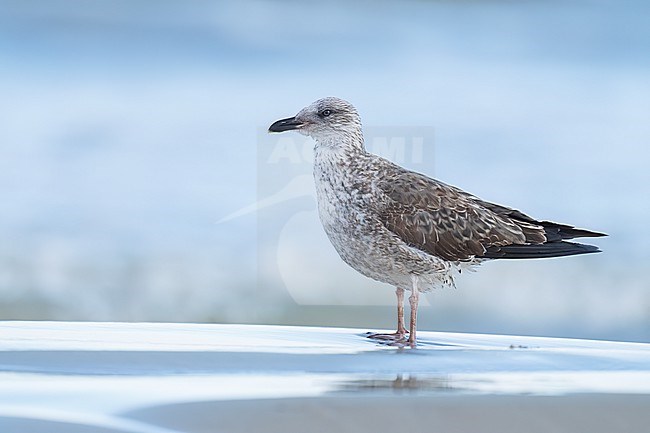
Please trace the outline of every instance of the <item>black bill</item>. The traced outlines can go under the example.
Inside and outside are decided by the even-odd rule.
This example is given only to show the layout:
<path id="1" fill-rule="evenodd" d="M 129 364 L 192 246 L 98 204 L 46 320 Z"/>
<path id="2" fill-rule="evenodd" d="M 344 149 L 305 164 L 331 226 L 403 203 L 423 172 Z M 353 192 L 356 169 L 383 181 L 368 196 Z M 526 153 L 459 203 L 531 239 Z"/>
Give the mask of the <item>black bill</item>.
<path id="1" fill-rule="evenodd" d="M 290 130 L 294 130 L 302 126 L 302 123 L 297 121 L 294 116 L 286 119 L 282 119 L 275 122 L 269 127 L 268 132 L 282 132 Z"/>

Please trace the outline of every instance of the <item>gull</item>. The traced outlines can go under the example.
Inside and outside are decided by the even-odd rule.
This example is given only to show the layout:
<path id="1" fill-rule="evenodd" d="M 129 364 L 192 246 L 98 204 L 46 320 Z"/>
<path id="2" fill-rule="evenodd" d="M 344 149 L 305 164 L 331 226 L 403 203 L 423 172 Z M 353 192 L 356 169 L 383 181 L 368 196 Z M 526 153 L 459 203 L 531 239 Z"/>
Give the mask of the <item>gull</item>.
<path id="1" fill-rule="evenodd" d="M 558 257 L 600 252 L 599 247 L 566 241 L 577 237 L 599 237 L 605 234 L 547 221 L 539 221 L 515 209 L 485 201 L 458 188 L 404 168 L 365 150 L 360 116 L 353 105 L 339 98 L 328 97 L 316 101 L 298 112 L 295 116 L 276 121 L 269 128 L 269 132 L 297 131 L 315 141 L 313 174 L 315 182 L 319 216 L 325 232 L 343 261 L 365 276 L 395 286 L 397 299 L 397 331 L 393 334 L 372 334 L 373 338 L 390 341 L 398 345 L 416 347 L 417 310 L 420 293 L 427 292 L 437 287 L 455 287 L 454 276 L 463 270 L 493 259 L 525 259 Z M 404 292 L 409 290 L 410 320 L 408 333 L 404 321 Z"/>

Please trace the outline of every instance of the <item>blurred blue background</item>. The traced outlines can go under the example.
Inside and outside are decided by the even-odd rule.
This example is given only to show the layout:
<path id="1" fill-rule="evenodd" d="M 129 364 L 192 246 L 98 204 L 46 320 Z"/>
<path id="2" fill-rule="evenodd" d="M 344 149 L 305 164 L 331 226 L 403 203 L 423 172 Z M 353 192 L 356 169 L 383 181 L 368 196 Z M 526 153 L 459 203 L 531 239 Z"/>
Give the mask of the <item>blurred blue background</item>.
<path id="1" fill-rule="evenodd" d="M 317 98 L 334 95 L 355 103 L 369 129 L 435 131 L 434 138 L 427 136 L 421 157 L 398 162 L 458 186 L 485 199 L 522 209 L 530 215 L 610 233 L 610 237 L 597 241 L 604 254 L 553 260 L 491 263 L 457 281 L 458 290 L 434 291 L 420 315 L 421 329 L 562 336 L 650 341 L 650 284 L 646 270 L 650 259 L 650 159 L 650 7 L 647 2 L 565 1 L 382 1 L 364 2 L 226 1 L 0 1 L 0 319 L 18 319 L 245 322 L 357 326 L 368 329 L 394 326 L 393 289 L 354 275 L 336 256 L 319 227 L 310 185 L 308 162 L 276 186 L 293 179 L 298 188 L 278 202 L 251 212 L 250 206 L 275 194 L 266 187 L 273 175 L 265 145 L 276 146 L 278 138 L 263 133 L 272 121 L 291 115 Z M 311 146 L 296 134 L 290 144 Z"/>

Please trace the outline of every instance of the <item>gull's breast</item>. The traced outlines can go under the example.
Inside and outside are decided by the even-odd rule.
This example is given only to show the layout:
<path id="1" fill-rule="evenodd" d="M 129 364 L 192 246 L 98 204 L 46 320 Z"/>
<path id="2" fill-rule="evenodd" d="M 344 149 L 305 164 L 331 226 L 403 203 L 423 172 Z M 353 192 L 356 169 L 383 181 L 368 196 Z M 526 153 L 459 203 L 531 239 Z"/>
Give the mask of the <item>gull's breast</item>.
<path id="1" fill-rule="evenodd" d="M 449 267 L 439 259 L 407 245 L 394 234 L 388 230 L 376 213 L 377 203 L 372 202 L 380 199 L 378 192 L 372 190 L 372 173 L 352 173 L 327 164 L 322 165 L 316 164 L 314 173 L 320 220 L 329 239 L 341 258 L 354 269 L 366 276 L 389 284 L 409 287 L 411 274 L 437 274 L 448 271 Z M 428 285 L 428 281 L 425 277 L 423 284 Z M 429 287 L 422 287 L 423 292 Z"/>

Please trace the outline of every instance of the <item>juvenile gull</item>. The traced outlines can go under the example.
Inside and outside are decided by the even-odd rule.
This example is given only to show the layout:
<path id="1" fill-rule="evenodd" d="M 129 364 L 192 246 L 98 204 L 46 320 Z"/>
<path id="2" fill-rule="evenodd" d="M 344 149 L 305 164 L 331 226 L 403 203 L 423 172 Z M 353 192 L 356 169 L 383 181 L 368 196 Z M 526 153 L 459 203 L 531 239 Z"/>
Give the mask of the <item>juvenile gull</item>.
<path id="1" fill-rule="evenodd" d="M 426 292 L 435 287 L 454 286 L 454 273 L 492 259 L 521 259 L 557 257 L 599 252 L 598 247 L 566 241 L 578 237 L 600 237 L 604 234 L 546 221 L 538 221 L 514 209 L 484 201 L 455 187 L 401 167 L 365 150 L 360 118 L 354 106 L 340 98 L 328 97 L 317 101 L 301 110 L 296 116 L 275 122 L 269 128 L 269 132 L 297 131 L 315 140 L 314 176 L 316 187 L 319 215 L 326 234 L 342 259 L 353 268 L 365 276 L 395 286 L 398 303 L 397 331 L 393 334 L 373 335 L 377 338 L 390 339 L 415 347 L 418 299 L 420 292 Z M 411 310 L 408 340 L 404 322 L 404 290 L 411 291 L 409 299 Z"/>

